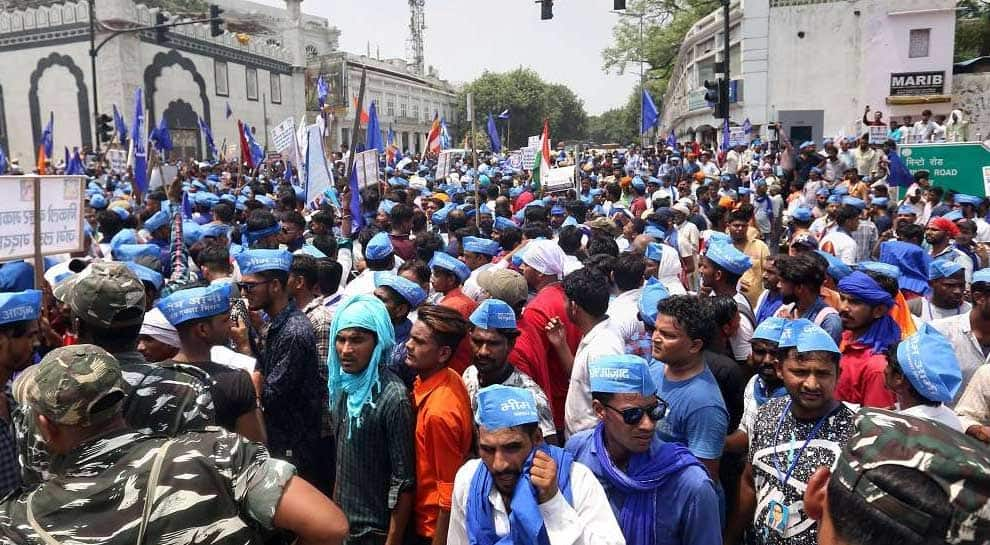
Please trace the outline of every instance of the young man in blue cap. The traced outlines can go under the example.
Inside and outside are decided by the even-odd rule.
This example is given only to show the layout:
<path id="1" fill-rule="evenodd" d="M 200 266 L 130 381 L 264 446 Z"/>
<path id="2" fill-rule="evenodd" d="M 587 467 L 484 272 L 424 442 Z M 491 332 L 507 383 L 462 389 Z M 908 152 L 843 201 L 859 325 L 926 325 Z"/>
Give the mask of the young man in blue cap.
<path id="1" fill-rule="evenodd" d="M 658 421 L 663 418 L 667 403 L 659 398 L 646 361 L 633 355 L 603 356 L 588 366 L 593 409 L 598 423 L 594 428 L 579 432 L 568 440 L 566 450 L 595 474 L 605 491 L 629 545 L 705 545 L 722 543 L 718 493 L 704 466 L 685 447 L 660 440 L 654 433 Z"/>
<path id="2" fill-rule="evenodd" d="M 990 242 L 990 226 L 985 219 L 978 217 L 979 207 L 985 199 L 975 196 L 957 193 L 954 197 L 955 202 L 958 206 L 964 218 L 975 222 L 977 228 L 975 239 L 978 242 Z"/>
<path id="3" fill-rule="evenodd" d="M 15 373 L 19 373 L 31 364 L 34 348 L 38 344 L 40 331 L 38 321 L 41 314 L 42 292 L 37 290 L 24 290 L 26 291 L 0 293 L 0 496 L 6 495 L 21 485 L 20 468 L 12 415 L 16 406 L 13 397 L 9 395 L 7 385 Z"/>
<path id="4" fill-rule="evenodd" d="M 374 283 L 374 274 L 378 271 L 386 271 L 395 272 L 395 253 L 389 235 L 384 232 L 379 232 L 370 238 L 363 248 L 365 268 L 358 276 L 346 284 L 342 296 L 342 301 L 354 295 L 363 294 L 368 295 L 372 294 L 375 288 Z"/>
<path id="5" fill-rule="evenodd" d="M 973 282 L 970 288 L 973 309 L 966 313 L 933 321 L 931 325 L 948 338 L 955 351 L 962 374 L 962 385 L 959 391 L 968 393 L 970 380 L 976 378 L 979 369 L 983 368 L 987 362 L 990 351 L 990 269 L 981 269 L 974 274 Z M 990 423 L 990 414 L 987 414 L 987 423 Z M 990 434 L 984 440 L 990 441 Z"/>
<path id="6" fill-rule="evenodd" d="M 590 470 L 561 448 L 545 444 L 538 423 L 539 419 L 534 398 L 528 390 L 495 384 L 478 391 L 476 418 L 480 459 L 470 460 L 461 467 L 455 478 L 448 545 L 482 544 L 493 545 L 508 537 L 513 543 L 586 544 L 617 545 L 626 543 L 602 487 Z"/>
<path id="7" fill-rule="evenodd" d="M 436 252 L 429 264 L 432 274 L 432 285 L 434 290 L 444 295 L 437 304 L 456 310 L 463 318 L 467 319 L 479 304 L 469 297 L 460 288 L 470 275 L 470 270 L 463 262 L 443 252 Z M 471 355 L 470 344 L 464 339 L 449 366 L 458 373 L 462 373 L 470 363 Z"/>
<path id="8" fill-rule="evenodd" d="M 725 451 L 736 453 L 746 453 L 749 446 L 749 436 L 756 423 L 758 410 L 770 400 L 788 394 L 777 373 L 779 362 L 779 341 L 784 329 L 790 320 L 779 317 L 770 317 L 757 327 L 751 342 L 752 348 L 749 364 L 754 374 L 745 387 L 743 399 L 743 415 L 738 428 L 726 438 Z"/>
<path id="9" fill-rule="evenodd" d="M 701 261 L 699 269 L 702 286 L 710 289 L 712 294 L 730 297 L 736 302 L 740 314 L 739 327 L 729 340 L 733 352 L 732 357 L 742 363 L 748 358 L 750 349 L 749 342 L 756 324 L 755 315 L 748 298 L 737 290 L 737 286 L 744 274 L 751 271 L 752 261 L 733 245 L 722 242 L 710 243 Z M 749 289 L 763 289 L 753 284 Z"/>
<path id="10" fill-rule="evenodd" d="M 894 405 L 893 394 L 884 386 L 885 353 L 890 346 L 900 341 L 901 330 L 889 313 L 895 303 L 894 298 L 898 288 L 896 280 L 872 271 L 855 271 L 838 282 L 842 302 L 839 311 L 844 330 L 842 338 L 842 374 L 839 378 L 835 393 L 837 399 L 851 403 L 880 408 L 888 408 Z"/>
<path id="11" fill-rule="evenodd" d="M 751 224 L 754 212 L 751 204 L 734 210 L 728 213 L 726 220 L 727 229 L 734 248 L 748 257 L 750 262 L 746 270 L 740 273 L 740 289 L 748 303 L 749 312 L 751 313 L 763 289 L 762 273 L 765 260 L 771 256 L 768 246 L 761 240 L 750 234 Z M 755 326 L 755 321 L 751 321 L 750 332 Z"/>
<path id="12" fill-rule="evenodd" d="M 926 322 L 963 314 L 969 312 L 973 306 L 963 298 L 966 289 L 965 272 L 961 265 L 952 261 L 938 260 L 929 264 L 929 284 L 931 291 L 928 297 L 916 297 L 906 302 L 913 315 Z"/>
<path id="13" fill-rule="evenodd" d="M 492 259 L 501 252 L 501 248 L 498 242 L 490 239 L 472 236 L 465 236 L 462 247 L 463 253 L 462 260 L 472 272 L 464 282 L 463 289 L 464 294 L 476 301 L 481 301 L 483 294 L 477 282 L 479 275 L 493 266 Z"/>
<path id="14" fill-rule="evenodd" d="M 810 252 L 791 256 L 778 257 L 776 263 L 779 274 L 779 283 L 784 304 L 776 315 L 789 319 L 805 318 L 810 320 L 827 331 L 838 344 L 841 340 L 843 326 L 837 309 L 830 307 L 822 296 L 822 287 L 825 282 L 828 271 L 826 267 L 828 261 L 815 253 Z M 845 267 L 844 263 L 827 253 L 840 267 Z"/>
<path id="15" fill-rule="evenodd" d="M 262 375 L 261 398 L 269 449 L 274 455 L 293 462 L 300 474 L 318 488 L 328 493 L 330 477 L 322 455 L 317 447 L 321 422 L 320 393 L 321 384 L 316 351 L 316 341 L 311 323 L 290 298 L 288 278 L 293 256 L 286 250 L 248 250 L 235 256 L 242 276 L 238 285 L 252 311 L 265 311 L 270 321 L 263 343 L 254 354 L 258 359 L 256 370 Z M 246 339 L 238 338 L 237 345 L 242 353 L 252 353 Z"/>
<path id="16" fill-rule="evenodd" d="M 394 330 L 395 340 L 395 345 L 387 359 L 385 365 L 404 381 L 407 387 L 411 389 L 416 376 L 415 372 L 406 365 L 406 349 L 405 344 L 409 337 L 412 326 L 410 314 L 426 300 L 427 294 L 419 285 L 412 281 L 388 271 L 378 271 L 375 275 L 375 288 L 374 295 L 384 303 Z"/>
<path id="17" fill-rule="evenodd" d="M 854 431 L 854 411 L 833 397 L 839 375 L 839 349 L 827 332 L 806 319 L 792 320 L 783 331 L 779 344 L 783 356 L 778 373 L 789 395 L 772 399 L 760 407 L 755 425 L 750 434 L 749 459 L 741 480 L 739 505 L 726 531 L 726 543 L 736 543 L 748 529 L 754 542 L 760 545 L 813 545 L 817 543 L 817 525 L 803 509 L 803 493 L 812 474 L 821 466 L 831 466 Z"/>
<path id="18" fill-rule="evenodd" d="M 885 372 L 885 381 L 888 389 L 894 393 L 899 413 L 940 422 L 962 433 L 963 427 L 959 417 L 944 404 L 954 400 L 962 381 L 962 375 L 952 346 L 946 337 L 927 324 L 923 324 L 916 334 L 909 337 L 887 352 L 888 363 Z"/>

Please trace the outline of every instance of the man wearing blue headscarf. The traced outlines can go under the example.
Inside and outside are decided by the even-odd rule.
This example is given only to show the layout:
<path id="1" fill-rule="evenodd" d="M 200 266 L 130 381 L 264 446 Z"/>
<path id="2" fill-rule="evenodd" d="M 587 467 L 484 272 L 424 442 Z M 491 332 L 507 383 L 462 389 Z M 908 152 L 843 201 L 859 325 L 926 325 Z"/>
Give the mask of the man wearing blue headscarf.
<path id="1" fill-rule="evenodd" d="M 960 418 L 944 404 L 950 403 L 959 390 L 962 380 L 959 364 L 952 346 L 946 337 L 928 324 L 923 324 L 917 333 L 909 337 L 887 353 L 888 362 L 885 372 L 886 385 L 896 396 L 898 412 L 917 417 L 938 421 L 960 432 L 964 432 Z"/>
<path id="2" fill-rule="evenodd" d="M 330 353 L 328 386 L 336 441 L 336 480 L 334 499 L 348 516 L 350 527 L 349 541 L 356 543 L 401 543 L 404 537 L 415 494 L 415 467 L 413 447 L 413 412 L 408 392 L 402 380 L 385 367 L 394 343 L 393 327 L 386 306 L 374 296 L 359 294 L 345 300 L 336 311 L 329 335 L 334 346 Z"/>
<path id="3" fill-rule="evenodd" d="M 588 366 L 593 409 L 599 423 L 594 428 L 579 432 L 568 440 L 566 450 L 593 472 L 603 486 L 629 545 L 709 545 L 722 543 L 718 493 L 704 466 L 684 446 L 664 442 L 655 435 L 656 423 L 665 413 L 667 403 L 657 397 L 657 389 L 645 360 L 633 355 L 603 356 Z"/>
<path id="4" fill-rule="evenodd" d="M 895 303 L 894 297 L 898 289 L 897 280 L 872 271 L 855 271 L 838 282 L 841 301 L 839 312 L 843 324 L 841 372 L 835 392 L 836 399 L 866 406 L 881 408 L 893 407 L 895 401 L 891 392 L 885 387 L 884 374 L 886 363 L 885 350 L 900 341 L 901 330 L 889 313 Z"/>
<path id="5" fill-rule="evenodd" d="M 543 440 L 535 398 L 527 389 L 492 384 L 478 392 L 475 416 L 480 458 L 468 461 L 459 469 L 455 478 L 450 525 L 447 541 L 449 545 L 495 545 L 501 543 L 520 545 L 619 545 L 625 543 L 604 491 L 592 472 L 563 449 L 546 444 Z"/>

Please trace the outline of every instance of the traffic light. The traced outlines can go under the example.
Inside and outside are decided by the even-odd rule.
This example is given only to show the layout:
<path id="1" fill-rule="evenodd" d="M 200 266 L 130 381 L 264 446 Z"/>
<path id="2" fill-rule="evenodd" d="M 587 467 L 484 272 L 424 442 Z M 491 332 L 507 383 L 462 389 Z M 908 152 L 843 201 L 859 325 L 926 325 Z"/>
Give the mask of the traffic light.
<path id="1" fill-rule="evenodd" d="M 97 130 L 98 138 L 100 143 L 107 143 L 111 141 L 113 137 L 114 129 L 112 122 L 112 118 L 106 114 L 100 114 L 97 118 Z"/>
<path id="2" fill-rule="evenodd" d="M 711 105 L 713 108 L 717 108 L 717 104 L 719 99 L 719 80 L 713 81 L 705 80 L 703 83 L 705 90 L 704 98 L 707 104 Z"/>
<path id="3" fill-rule="evenodd" d="M 614 8 L 612 8 L 616 11 L 625 10 L 626 8 L 626 4 L 625 0 L 614 0 Z"/>
<path id="4" fill-rule="evenodd" d="M 729 91 L 730 83 L 728 80 L 720 78 L 718 81 L 719 85 L 718 92 L 719 90 L 719 99 L 718 103 L 719 107 L 716 112 L 715 117 L 725 119 L 729 117 L 730 96 Z"/>
<path id="5" fill-rule="evenodd" d="M 225 31 L 224 26 L 224 21 L 220 18 L 223 11 L 220 7 L 212 3 L 209 8 L 210 28 L 211 37 L 217 37 L 223 35 Z"/>
<path id="6" fill-rule="evenodd" d="M 168 41 L 168 32 L 167 27 L 163 26 L 168 24 L 168 18 L 160 11 L 156 13 L 155 24 L 155 37 L 156 43 L 162 44 Z"/>
<path id="7" fill-rule="evenodd" d="M 548 20 L 553 18 L 553 14 L 552 10 L 553 4 L 553 0 L 540 0 L 541 6 L 541 20 Z"/>

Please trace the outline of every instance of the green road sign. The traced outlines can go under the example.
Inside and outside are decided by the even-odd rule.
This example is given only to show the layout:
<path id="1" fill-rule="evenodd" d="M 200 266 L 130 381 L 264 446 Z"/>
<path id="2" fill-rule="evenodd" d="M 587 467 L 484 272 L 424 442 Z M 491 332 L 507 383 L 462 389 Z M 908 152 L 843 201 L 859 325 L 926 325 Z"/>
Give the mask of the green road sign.
<path id="1" fill-rule="evenodd" d="M 922 170 L 928 170 L 932 184 L 961 193 L 979 196 L 990 196 L 990 149 L 985 144 L 977 142 L 957 143 L 905 144 L 897 147 L 907 167 L 912 173 Z"/>

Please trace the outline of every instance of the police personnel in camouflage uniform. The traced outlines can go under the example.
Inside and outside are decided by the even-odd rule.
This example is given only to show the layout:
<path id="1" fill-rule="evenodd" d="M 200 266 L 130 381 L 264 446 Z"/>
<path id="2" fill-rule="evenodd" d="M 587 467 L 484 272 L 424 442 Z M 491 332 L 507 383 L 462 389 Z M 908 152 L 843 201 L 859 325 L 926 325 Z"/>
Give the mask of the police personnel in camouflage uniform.
<path id="1" fill-rule="evenodd" d="M 99 543 L 105 545 L 155 543 L 245 544 L 262 542 L 258 528 L 294 531 L 300 543 L 341 544 L 348 531 L 346 517 L 337 506 L 298 476 L 292 464 L 271 458 L 264 447 L 216 427 L 174 436 L 148 435 L 128 428 L 122 413 L 128 387 L 116 358 L 95 345 L 76 345 L 55 349 L 16 379 L 13 392 L 19 404 L 29 406 L 52 457 L 53 478 L 0 504 L 0 543 L 55 545 L 61 543 Z"/>
<path id="2" fill-rule="evenodd" d="M 214 423 L 214 410 L 210 389 L 211 379 L 204 371 L 192 366 L 176 364 L 149 364 L 135 347 L 145 312 L 145 293 L 142 281 L 122 262 L 94 262 L 77 274 L 58 285 L 54 290 L 55 297 L 70 309 L 73 327 L 77 333 L 79 342 L 97 345 L 109 352 L 119 361 L 124 379 L 131 387 L 123 405 L 123 414 L 129 426 L 145 433 L 172 435 L 185 431 L 201 429 Z M 20 408 L 14 414 L 23 479 L 28 486 L 47 479 L 47 454 L 40 437 L 33 432 L 34 420 Z"/>
<path id="3" fill-rule="evenodd" d="M 818 545 L 927 545 L 931 544 L 974 545 L 990 543 L 990 454 L 985 445 L 938 422 L 883 410 L 863 408 L 855 418 L 856 431 L 846 445 L 833 470 L 822 468 L 810 479 L 804 497 L 804 507 L 811 517 L 819 521 Z"/>

